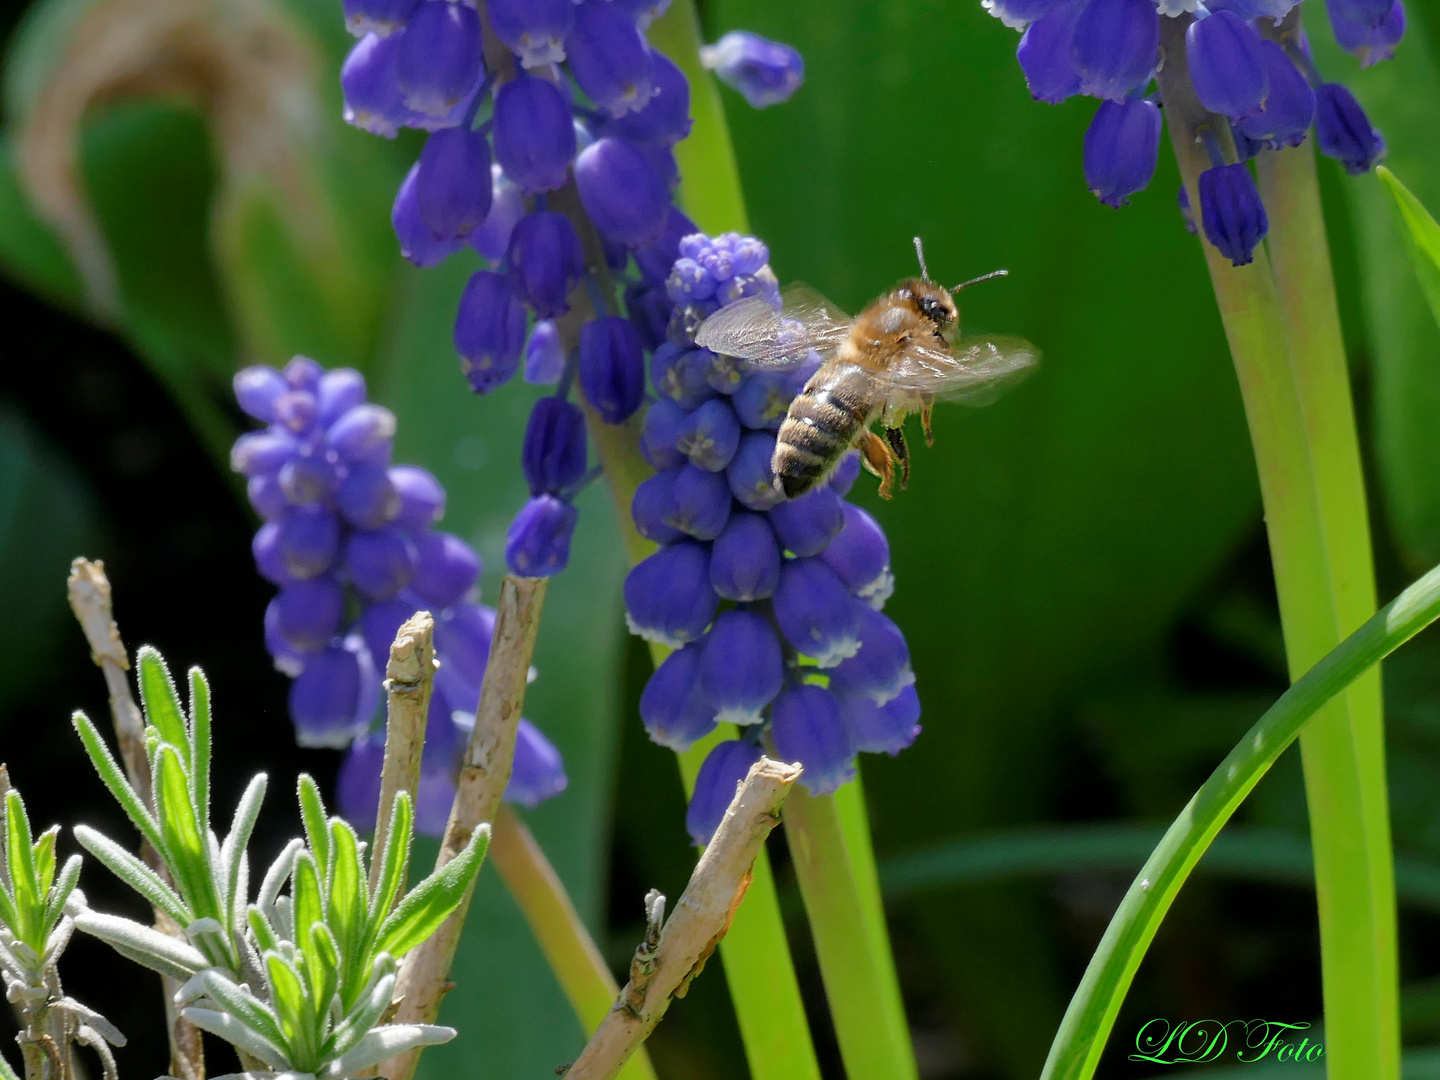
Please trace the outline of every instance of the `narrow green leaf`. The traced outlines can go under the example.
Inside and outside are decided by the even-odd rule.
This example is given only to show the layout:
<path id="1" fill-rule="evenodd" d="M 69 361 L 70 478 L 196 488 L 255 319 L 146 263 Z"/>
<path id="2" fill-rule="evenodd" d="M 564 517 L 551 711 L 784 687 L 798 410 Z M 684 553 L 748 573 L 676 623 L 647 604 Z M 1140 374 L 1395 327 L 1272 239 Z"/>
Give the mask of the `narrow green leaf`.
<path id="1" fill-rule="evenodd" d="M 149 809 L 145 807 L 91 721 L 81 711 L 72 715 L 72 722 L 99 776 L 144 839 L 148 840 L 168 865 L 169 854 L 157 824 Z"/>
<path id="2" fill-rule="evenodd" d="M 11 789 L 6 796 L 5 813 L 7 862 L 12 884 L 16 923 L 12 928 L 20 939 L 39 952 L 43 947 L 43 941 L 37 940 L 43 915 L 42 892 L 39 885 L 31 839 L 32 834 L 29 819 L 18 791 Z"/>
<path id="3" fill-rule="evenodd" d="M 441 1044 L 455 1038 L 455 1029 L 438 1025 L 412 1024 L 385 1025 L 371 1030 L 337 1064 L 337 1073 L 342 1076 L 354 1076 L 400 1054 L 415 1048 Z"/>
<path id="4" fill-rule="evenodd" d="M 180 926 L 186 926 L 193 922 L 196 916 L 168 884 L 140 859 L 100 832 L 84 825 L 74 827 L 74 834 L 78 842 L 113 873 L 143 897 L 153 906 L 164 912 Z"/>
<path id="5" fill-rule="evenodd" d="M 182 1010 L 181 1015 L 196 1027 L 217 1036 L 258 1059 L 274 1070 L 286 1070 L 292 1063 L 282 1049 L 272 1044 L 238 1017 L 224 1012 L 192 1007 Z"/>
<path id="6" fill-rule="evenodd" d="M 197 975 L 206 995 L 228 1012 L 234 1015 L 270 1043 L 288 1054 L 289 1048 L 277 1017 L 270 1007 L 260 1000 L 246 987 L 241 987 L 215 969 L 207 969 Z"/>
<path id="7" fill-rule="evenodd" d="M 328 927 L 319 922 L 311 926 L 309 934 L 309 946 L 306 951 L 307 961 L 313 968 L 318 977 L 312 986 L 312 1011 L 311 1018 L 313 1037 L 312 1044 L 317 1058 L 321 1047 L 326 1037 L 326 1026 L 331 1006 L 339 989 L 340 977 L 340 958 L 334 936 Z"/>
<path id="8" fill-rule="evenodd" d="M 299 1056 L 307 1035 L 306 989 L 298 971 L 288 960 L 277 951 L 267 951 L 263 957 L 272 1003 L 293 1054 Z"/>
<path id="9" fill-rule="evenodd" d="M 194 809 L 190 802 L 191 792 L 180 753 L 174 746 L 162 745 L 155 756 L 154 789 L 157 813 L 169 856 L 166 861 L 178 890 L 196 917 L 218 919 L 221 914 L 212 879 L 208 838 L 200 833 Z"/>
<path id="10" fill-rule="evenodd" d="M 327 923 L 334 935 L 341 959 L 342 976 L 340 984 L 344 1006 L 348 1009 L 353 1002 L 363 980 L 364 948 L 368 911 L 359 853 L 359 841 L 349 824 L 336 817 L 330 824 L 332 850 L 334 854 L 334 868 L 327 900 Z"/>
<path id="11" fill-rule="evenodd" d="M 380 858 L 380 868 L 376 881 L 376 887 L 371 901 L 367 942 L 372 941 L 378 935 L 379 927 L 389 915 L 406 876 L 413 837 L 413 811 L 408 791 L 400 790 L 393 804 L 391 819 L 383 851 L 374 856 Z"/>
<path id="12" fill-rule="evenodd" d="M 8 1061 L 3 1054 L 0 1054 L 0 1080 L 19 1080 L 19 1078 Z"/>
<path id="13" fill-rule="evenodd" d="M 290 841 L 271 865 L 262 880 L 256 903 L 262 911 L 266 911 L 274 905 L 279 896 L 286 880 L 291 874 L 297 854 L 304 848 L 304 842 L 297 838 Z"/>
<path id="14" fill-rule="evenodd" d="M 309 847 L 321 872 L 322 881 L 328 878 L 330 862 L 329 837 L 326 811 L 316 782 L 306 773 L 301 773 L 297 783 L 297 794 Z"/>
<path id="15" fill-rule="evenodd" d="M 488 847 L 490 832 L 488 825 L 482 824 L 473 832 L 468 844 L 456 858 L 426 878 L 401 900 L 395 910 L 382 924 L 375 948 L 399 959 L 430 936 L 460 904 L 474 880 Z"/>
<path id="16" fill-rule="evenodd" d="M 77 884 L 83 861 L 78 854 L 67 859 L 61 870 L 57 881 L 47 900 L 42 933 L 47 939 L 63 914 L 65 904 Z"/>
<path id="17" fill-rule="evenodd" d="M 185 981 L 210 964 L 200 951 L 188 943 L 128 919 L 91 911 L 76 915 L 75 922 L 77 928 L 108 943 L 124 956 L 154 971 Z"/>
<path id="18" fill-rule="evenodd" d="M 259 773 L 250 781 L 237 804 L 230 831 L 227 835 L 221 850 L 221 865 L 226 868 L 228 877 L 224 884 L 223 902 L 227 910 L 233 910 L 235 905 L 243 899 L 237 895 L 243 858 L 255 825 L 268 784 L 268 776 L 264 773 Z"/>
<path id="19" fill-rule="evenodd" d="M 1225 757 L 1177 817 L 1129 887 L 1091 959 L 1051 1045 L 1041 1080 L 1089 1080 L 1094 1074 L 1133 977 L 1168 910 L 1197 863 L 1228 820 L 1311 717 L 1377 663 L 1440 617 L 1440 569 L 1439 565 L 1400 594 L 1291 685 Z"/>
<path id="20" fill-rule="evenodd" d="M 294 934 L 292 940 L 303 947 L 308 942 L 310 927 L 324 921 L 324 899 L 315 860 L 308 851 L 298 855 L 292 879 L 293 924 Z M 318 960 L 309 949 L 304 949 L 305 957 L 304 970 L 312 991 L 321 982 L 322 974 L 317 965 Z"/>
<path id="21" fill-rule="evenodd" d="M 37 839 L 32 848 L 36 869 L 37 881 L 39 893 L 42 897 L 48 894 L 53 883 L 56 866 L 55 845 L 59 829 L 59 825 L 49 828 Z"/>
<path id="22" fill-rule="evenodd" d="M 187 734 L 184 716 L 171 674 L 159 652 L 149 645 L 140 647 L 136 657 L 139 674 L 139 685 L 146 722 L 157 730 L 164 741 L 184 752 L 186 758 L 190 757 L 190 741 Z"/>
<path id="23" fill-rule="evenodd" d="M 188 672 L 190 692 L 190 736 L 191 750 L 189 767 L 194 804 L 199 812 L 202 832 L 210 830 L 210 813 L 211 719 L 209 686 L 203 671 L 198 667 L 192 667 Z"/>
<path id="24" fill-rule="evenodd" d="M 12 933 L 16 933 L 16 926 L 17 920 L 13 895 L 8 886 L 0 881 L 0 924 L 9 929 Z"/>
<path id="25" fill-rule="evenodd" d="M 327 1058 L 342 1055 L 352 1048 L 380 1019 L 391 1003 L 395 984 L 393 962 L 388 962 L 383 965 L 377 963 L 374 975 L 358 997 L 360 1003 L 345 1016 L 325 1044 L 324 1051 Z"/>
<path id="26" fill-rule="evenodd" d="M 279 945 L 278 935 L 267 917 L 261 909 L 255 905 L 251 905 L 248 909 L 248 924 L 262 953 L 278 949 Z"/>
<path id="27" fill-rule="evenodd" d="M 1393 196 L 1416 274 L 1436 321 L 1440 324 L 1440 226 L 1422 204 L 1398 179 L 1387 167 L 1378 166 L 1375 173 Z"/>

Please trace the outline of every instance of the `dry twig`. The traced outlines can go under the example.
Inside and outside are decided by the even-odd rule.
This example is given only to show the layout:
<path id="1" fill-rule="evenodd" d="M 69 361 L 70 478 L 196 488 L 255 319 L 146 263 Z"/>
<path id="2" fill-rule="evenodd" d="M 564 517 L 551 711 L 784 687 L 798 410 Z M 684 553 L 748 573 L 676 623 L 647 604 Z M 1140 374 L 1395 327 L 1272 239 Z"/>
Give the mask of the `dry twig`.
<path id="1" fill-rule="evenodd" d="M 457 790 L 436 865 L 443 866 L 463 850 L 477 826 L 494 820 L 511 775 L 516 734 L 548 579 L 507 576 L 502 581 L 494 629 L 474 726 L 457 779 Z M 433 1023 L 448 983 L 448 977 L 474 886 L 462 902 L 436 933 L 405 957 L 396 981 L 397 1023 Z M 388 1080 L 411 1080 L 418 1060 L 419 1050 L 393 1057 L 382 1069 Z"/>
<path id="2" fill-rule="evenodd" d="M 370 888 L 374 890 L 380 867 L 379 852 L 384 851 L 396 794 L 402 790 L 409 792 L 413 806 L 417 793 L 426 728 L 436 663 L 433 641 L 434 620 L 428 611 L 419 611 L 402 625 L 391 647 L 386 669 L 387 713 L 386 738 L 380 793 L 372 850 L 376 853 L 370 865 Z"/>
<path id="3" fill-rule="evenodd" d="M 683 997 L 726 932 L 749 884 L 752 866 L 769 833 L 779 821 L 778 810 L 801 772 L 801 767 L 761 758 L 741 784 L 723 820 L 696 867 L 671 917 L 662 924 L 665 898 L 653 889 L 646 899 L 648 934 L 632 960 L 630 980 L 612 1009 L 566 1074 L 568 1080 L 612 1080 L 653 1030 L 675 998 Z"/>
<path id="4" fill-rule="evenodd" d="M 109 693 L 112 718 L 128 778 L 144 804 L 153 809 L 151 775 L 146 752 L 142 714 L 131 693 L 127 672 L 131 666 L 113 617 L 111 587 L 105 574 L 102 560 L 74 559 L 67 583 L 70 604 L 92 650 L 92 661 L 102 669 Z M 170 1074 L 180 1080 L 205 1080 L 205 1065 L 200 1031 L 179 1017 L 173 998 L 180 985 L 169 977 L 161 977 L 171 1049 Z M 160 910 L 154 909 L 157 929 L 183 939 L 182 930 Z M 146 862 L 168 882 L 168 871 L 147 842 L 142 850 Z"/>

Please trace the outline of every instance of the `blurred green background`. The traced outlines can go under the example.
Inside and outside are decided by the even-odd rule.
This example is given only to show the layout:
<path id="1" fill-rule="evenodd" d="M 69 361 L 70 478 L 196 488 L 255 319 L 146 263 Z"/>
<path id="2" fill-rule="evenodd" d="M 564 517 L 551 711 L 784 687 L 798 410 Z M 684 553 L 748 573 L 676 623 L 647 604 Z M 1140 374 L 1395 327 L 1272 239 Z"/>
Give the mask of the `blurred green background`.
<path id="1" fill-rule="evenodd" d="M 1103 208 L 1083 188 L 1079 144 L 1094 103 L 1034 104 L 1013 61 L 1016 36 L 973 4 L 927 0 L 708 0 L 700 9 L 708 40 L 740 27 L 795 44 L 806 57 L 807 83 L 789 104 L 756 113 L 725 92 L 751 220 L 782 280 L 804 279 L 853 310 L 914 266 L 909 237 L 921 234 L 935 275 L 956 281 L 1005 265 L 1012 276 L 964 295 L 967 327 L 1025 335 L 1045 351 L 1042 373 L 992 408 L 938 413 L 935 448 L 917 453 L 911 490 L 882 505 L 864 480 L 856 491 L 889 532 L 899 588 L 888 610 L 909 636 L 924 710 L 924 736 L 900 758 L 865 761 L 866 786 L 908 1013 L 926 1079 L 1034 1077 L 1070 992 L 1149 841 L 1285 683 L 1255 476 L 1238 395 L 1197 244 L 1180 226 L 1173 161 L 1122 213 Z M 107 559 L 128 644 L 155 641 L 176 664 L 202 663 L 215 681 L 224 801 L 254 767 L 331 779 L 339 756 L 294 748 L 284 710 L 285 679 L 269 670 L 259 622 L 268 594 L 248 559 L 250 516 L 223 452 L 245 423 L 227 399 L 235 368 L 307 351 L 326 365 L 357 365 L 401 422 L 395 457 L 430 467 L 450 489 L 446 527 L 477 543 L 492 597 L 505 525 L 524 497 L 518 442 L 534 391 L 517 383 L 483 400 L 465 390 L 448 337 L 471 255 L 422 273 L 402 263 L 389 230 L 389 199 L 420 145 L 413 132 L 389 144 L 342 124 L 336 73 L 348 41 L 331 0 L 44 0 L 8 4 L 0 226 L 5 376 L 0 386 L 0 753 L 43 821 L 103 820 L 108 812 L 64 722 L 73 707 L 104 713 L 103 689 L 64 607 L 63 570 L 79 552 Z M 645 889 L 678 895 L 691 864 L 673 755 L 646 742 L 635 708 L 649 659 L 624 632 L 618 593 L 624 569 L 612 508 L 599 487 L 586 494 L 571 568 L 551 587 L 527 712 L 565 752 L 570 790 L 527 817 L 618 971 L 639 937 Z M 1318 952 L 1299 761 L 1292 752 L 1259 789 L 1175 905 L 1117 1024 L 1104 1075 L 1149 1075 L 1124 1056 L 1149 1017 L 1319 1019 Z M 1383 598 L 1440 558 L 1440 345 L 1379 184 L 1321 161 L 1321 174 L 1367 460 Z M 425 1076 L 540 1077 L 576 1053 L 584 1037 L 496 876 L 486 871 L 444 1017 L 463 1037 L 426 1055 Z M 1440 1042 L 1440 639 L 1432 631 L 1386 664 L 1390 771 L 1401 888 L 1407 1046 Z M 1333 47 L 1317 7 L 1311 35 L 1325 71 L 1353 86 L 1389 139 L 1391 168 L 1432 210 L 1440 209 L 1440 10 L 1417 3 L 1398 59 L 1362 73 Z M 746 1074 L 718 968 L 669 1014 L 651 1046 L 662 1077 L 701 1080 Z M 131 1035 L 122 1070 L 162 1070 L 163 1034 L 153 1008 L 100 950 L 82 951 L 75 987 Z M 771 840 L 792 940 L 826 1072 L 842 1075 L 782 838 Z M 97 27 L 158 11 L 156 39 L 117 49 Z M 45 186 L 46 213 L 27 198 L 22 171 L 65 165 L 71 182 Z M 261 836 L 276 847 L 295 825 L 287 797 L 273 797 Z M 65 235 L 42 223 L 81 206 Z M 74 259 L 80 236 L 100 258 Z"/>

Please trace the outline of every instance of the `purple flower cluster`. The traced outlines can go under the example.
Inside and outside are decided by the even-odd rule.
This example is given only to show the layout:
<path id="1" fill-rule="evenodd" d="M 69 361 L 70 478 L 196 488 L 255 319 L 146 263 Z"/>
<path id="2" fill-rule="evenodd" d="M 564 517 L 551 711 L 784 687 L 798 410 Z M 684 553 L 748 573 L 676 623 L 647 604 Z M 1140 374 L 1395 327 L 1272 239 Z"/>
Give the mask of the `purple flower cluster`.
<path id="1" fill-rule="evenodd" d="M 367 401 L 365 378 L 350 368 L 326 370 L 310 358 L 296 357 L 281 371 L 265 366 L 246 367 L 233 380 L 239 407 L 267 427 L 241 436 L 232 448 L 232 467 L 247 478 L 248 499 L 263 521 L 251 544 L 257 568 L 279 590 L 265 612 L 265 641 L 277 668 L 292 679 L 288 706 L 300 745 L 351 749 L 342 768 L 341 803 L 351 820 L 360 820 L 370 786 L 377 797 L 384 731 L 373 733 L 390 645 L 402 623 L 420 609 L 435 613 L 438 669 L 425 746 L 425 775 L 416 814 L 423 830 L 443 831 L 463 738 L 456 732 L 472 724 L 488 653 L 495 612 L 476 601 L 481 558 L 462 538 L 434 529 L 444 512 L 446 495 L 436 478 L 421 467 L 391 464 L 397 422 L 390 410 Z M 508 798 L 530 806 L 566 786 L 558 752 L 524 720 Z"/>
<path id="2" fill-rule="evenodd" d="M 431 134 L 396 196 L 391 218 L 404 255 L 419 266 L 434 265 L 468 244 L 492 265 L 472 276 L 460 299 L 453 342 L 473 391 L 484 394 L 508 382 L 523 364 L 527 381 L 560 386 L 531 419 L 524 464 L 532 495 L 509 529 L 505 556 L 512 573 L 544 577 L 565 568 L 576 519 L 572 499 L 586 479 L 583 413 L 565 401 L 575 383 L 601 421 L 620 424 L 637 412 L 644 393 L 646 353 L 663 342 L 672 307 L 664 287 L 681 238 L 695 227 L 671 202 L 679 176 L 672 147 L 690 132 L 688 79 L 672 61 L 649 46 L 644 31 L 669 0 L 488 0 L 486 13 L 493 40 L 483 41 L 480 14 L 467 0 L 345 0 L 347 26 L 360 38 L 341 71 L 348 121 L 376 134 L 392 135 L 402 126 L 423 128 Z M 783 99 L 798 86 L 802 66 L 793 50 L 748 35 L 739 50 L 723 44 L 719 75 L 764 105 Z M 554 322 L 569 311 L 572 292 L 584 283 L 594 314 L 568 349 Z M 571 187 L 584 214 L 558 212 L 547 203 L 551 194 Z M 563 462 L 560 471 L 535 467 L 540 460 Z M 486 73 L 485 54 L 497 68 Z"/>
<path id="3" fill-rule="evenodd" d="M 1158 64 L 1161 18 L 1194 15 L 1185 32 L 1185 58 L 1196 97 L 1233 136 L 1233 156 L 1216 130 L 1201 132 L 1212 164 L 1199 178 L 1200 218 L 1206 238 L 1236 265 L 1247 264 L 1268 230 L 1268 217 L 1246 163 L 1264 148 L 1278 149 L 1300 145 L 1313 125 L 1321 152 L 1340 161 L 1352 175 L 1367 171 L 1385 155 L 1385 142 L 1346 86 L 1323 79 L 1302 32 L 1262 34 L 1265 19 L 1277 25 L 1301 0 L 1004 0 L 983 0 L 983 6 L 1011 27 L 1024 31 L 1016 55 L 1034 98 L 1055 104 L 1077 94 L 1102 99 L 1084 139 L 1084 172 L 1089 189 L 1106 205 L 1118 207 L 1149 184 L 1156 167 L 1162 124 L 1157 95 L 1147 93 Z M 1325 0 L 1331 26 L 1338 43 L 1366 66 L 1390 58 L 1406 27 L 1404 0 Z M 1182 190 L 1182 209 L 1191 216 Z"/>
<path id="4" fill-rule="evenodd" d="M 683 752 L 724 722 L 744 727 L 743 737 L 718 743 L 702 766 L 686 823 L 697 843 L 707 842 L 764 740 L 778 757 L 804 763 L 802 782 L 813 794 L 829 793 L 853 777 L 857 751 L 897 753 L 915 739 L 920 708 L 905 638 L 881 610 L 894 588 L 886 536 L 870 514 L 843 499 L 860 470 L 858 455 L 851 452 L 829 482 L 792 501 L 778 489 L 771 467 L 778 429 L 792 400 L 819 359 L 790 374 L 748 372 L 734 359 L 673 341 L 655 350 L 649 371 L 657 399 L 644 416 L 641 450 L 658 472 L 639 486 L 631 506 L 635 526 L 661 548 L 633 568 L 623 588 L 631 632 L 675 650 L 655 671 L 641 697 L 641 715 L 652 740 Z M 751 295 L 779 299 L 764 243 L 734 233 L 712 238 L 697 233 L 683 238 L 666 288 L 675 307 L 674 337 L 720 306 Z"/>

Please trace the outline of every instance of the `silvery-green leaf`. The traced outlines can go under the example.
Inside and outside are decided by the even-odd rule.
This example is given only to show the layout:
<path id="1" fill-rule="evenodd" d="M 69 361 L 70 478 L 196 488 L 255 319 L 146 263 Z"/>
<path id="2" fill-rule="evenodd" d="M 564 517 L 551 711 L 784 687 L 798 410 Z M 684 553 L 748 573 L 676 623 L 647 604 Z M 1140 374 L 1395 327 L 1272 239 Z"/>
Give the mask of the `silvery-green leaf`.
<path id="1" fill-rule="evenodd" d="M 45 925 L 47 932 L 54 929 L 63 917 L 66 904 L 78 881 L 83 861 L 79 855 L 72 855 L 63 866 L 46 902 Z M 48 955 L 54 955 L 47 941 L 46 951 Z"/>
<path id="2" fill-rule="evenodd" d="M 162 911 L 182 927 L 195 918 L 179 896 L 145 863 L 99 831 L 84 825 L 79 825 L 73 830 L 77 841 L 98 860 L 152 905 Z"/>
<path id="3" fill-rule="evenodd" d="M 315 859 L 320 877 L 324 880 L 328 870 L 330 851 L 326 812 L 317 784 L 307 773 L 301 773 L 297 782 L 297 797 L 301 808 L 302 820 L 309 848 Z"/>
<path id="4" fill-rule="evenodd" d="M 289 1047 L 277 1016 L 246 987 L 240 986 L 213 968 L 198 972 L 192 983 L 198 981 L 203 985 L 205 994 L 226 1012 L 236 1017 L 267 1041 L 288 1054 Z"/>
<path id="5" fill-rule="evenodd" d="M 44 953 L 44 958 L 47 963 L 52 962 L 62 954 L 69 943 L 75 927 L 72 917 L 62 916 L 54 927 L 46 941 Z"/>
<path id="6" fill-rule="evenodd" d="M 488 847 L 490 832 L 488 824 L 481 824 L 474 830 L 467 845 L 454 859 L 422 881 L 404 897 L 380 927 L 374 947 L 399 958 L 428 938 L 455 909 L 474 880 Z"/>
<path id="7" fill-rule="evenodd" d="M 374 1027 L 391 1003 L 395 982 L 395 975 L 391 973 L 385 975 L 368 988 L 366 993 L 361 996 L 356 1007 L 336 1028 L 331 1040 L 330 1052 L 334 1056 L 342 1056 L 354 1048 L 370 1029 Z"/>
<path id="8" fill-rule="evenodd" d="M 255 902 L 262 912 L 268 912 L 273 907 L 293 869 L 295 859 L 305 843 L 300 839 L 296 838 L 290 841 L 271 865 L 264 876 Z"/>
<path id="9" fill-rule="evenodd" d="M 90 1047 L 101 1060 L 104 1080 L 118 1080 L 118 1072 L 114 1058 L 109 1045 L 104 1037 L 89 1024 L 80 1024 L 75 1032 L 77 1041 Z"/>
<path id="10" fill-rule="evenodd" d="M 103 1015 L 71 997 L 62 998 L 61 1004 L 65 1009 L 78 1017 L 93 1029 L 112 1045 L 123 1048 L 127 1043 L 126 1037 Z"/>
<path id="11" fill-rule="evenodd" d="M 259 1033 L 234 1016 L 213 1010 L 192 1007 L 181 1010 L 182 1017 L 204 1031 L 214 1034 L 277 1070 L 287 1069 L 290 1063 L 282 1050 L 272 1044 Z"/>
<path id="12" fill-rule="evenodd" d="M 200 969 L 209 966 L 207 959 L 193 946 L 151 928 L 121 917 L 86 911 L 75 917 L 75 924 L 80 930 L 104 940 L 123 955 L 152 970 L 185 981 Z"/>
<path id="13" fill-rule="evenodd" d="M 453 1039 L 456 1033 L 453 1028 L 437 1025 L 404 1024 L 384 1026 L 372 1029 L 347 1053 L 326 1067 L 325 1073 L 336 1080 L 355 1075 L 395 1056 L 415 1048 L 440 1044 Z"/>
<path id="14" fill-rule="evenodd" d="M 155 819 L 133 788 L 94 725 L 83 713 L 77 711 L 72 717 L 72 722 L 98 774 L 106 786 L 144 838 L 148 840 L 162 858 L 168 862 L 168 852 Z"/>

